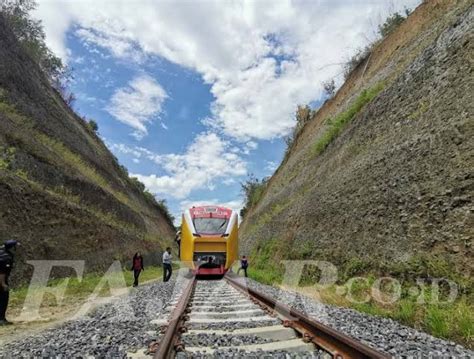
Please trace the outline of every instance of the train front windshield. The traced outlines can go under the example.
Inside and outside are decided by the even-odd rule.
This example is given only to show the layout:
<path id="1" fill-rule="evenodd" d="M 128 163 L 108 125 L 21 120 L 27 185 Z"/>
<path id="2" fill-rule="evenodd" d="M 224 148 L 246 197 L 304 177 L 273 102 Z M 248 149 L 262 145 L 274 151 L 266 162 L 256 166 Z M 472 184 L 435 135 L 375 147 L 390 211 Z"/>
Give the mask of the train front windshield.
<path id="1" fill-rule="evenodd" d="M 221 235 L 225 233 L 228 223 L 228 219 L 222 218 L 194 218 L 194 225 L 195 229 L 198 234 L 209 235 Z"/>

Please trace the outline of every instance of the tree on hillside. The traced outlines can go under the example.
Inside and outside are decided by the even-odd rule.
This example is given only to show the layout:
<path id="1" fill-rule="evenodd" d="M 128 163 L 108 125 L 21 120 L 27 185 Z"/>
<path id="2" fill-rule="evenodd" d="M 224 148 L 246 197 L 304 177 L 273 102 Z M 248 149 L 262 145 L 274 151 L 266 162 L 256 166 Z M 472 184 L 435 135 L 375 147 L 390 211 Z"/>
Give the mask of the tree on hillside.
<path id="1" fill-rule="evenodd" d="M 91 120 L 88 121 L 88 125 L 91 130 L 95 132 L 97 132 L 99 128 L 97 122 L 91 119 Z"/>
<path id="2" fill-rule="evenodd" d="M 33 19 L 30 14 L 37 6 L 36 1 L 32 0 L 3 0 L 0 6 L 0 11 L 8 23 L 16 37 L 31 57 L 41 68 L 47 76 L 52 85 L 62 94 L 64 99 L 72 103 L 73 95 L 66 91 L 68 83 L 73 76 L 69 68 L 65 66 L 60 58 L 53 54 L 51 50 L 46 45 L 45 38 L 45 34 L 40 20 Z"/>

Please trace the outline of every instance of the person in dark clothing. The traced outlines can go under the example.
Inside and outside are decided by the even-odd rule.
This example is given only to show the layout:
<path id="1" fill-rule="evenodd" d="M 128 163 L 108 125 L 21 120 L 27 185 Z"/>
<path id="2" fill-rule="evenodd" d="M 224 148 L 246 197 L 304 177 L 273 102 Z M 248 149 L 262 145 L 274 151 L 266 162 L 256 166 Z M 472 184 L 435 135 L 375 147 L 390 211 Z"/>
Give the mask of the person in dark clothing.
<path id="1" fill-rule="evenodd" d="M 247 277 L 248 259 L 247 260 L 246 256 L 242 256 L 241 261 L 240 259 L 241 264 L 240 268 L 238 270 L 237 274 L 241 273 L 240 272 L 240 270 L 244 270 L 245 277 Z"/>
<path id="2" fill-rule="evenodd" d="M 162 260 L 163 266 L 163 281 L 166 282 L 171 278 L 172 272 L 172 261 L 171 248 L 167 247 L 165 253 L 164 251 Z"/>
<path id="3" fill-rule="evenodd" d="M 138 282 L 139 276 L 142 270 L 144 270 L 143 259 L 143 258 L 139 252 L 136 252 L 132 260 L 132 267 L 131 269 L 134 273 L 134 280 L 133 287 L 134 287 L 138 286 Z"/>
<path id="4" fill-rule="evenodd" d="M 6 313 L 8 305 L 9 299 L 9 284 L 8 280 L 13 266 L 14 260 L 14 255 L 16 251 L 16 247 L 19 243 L 14 240 L 7 240 L 1 248 L 0 246 L 0 325 L 4 325 L 13 324 L 6 320 Z"/>
<path id="5" fill-rule="evenodd" d="M 179 231 L 181 230 L 177 231 L 175 238 L 175 240 L 178 246 L 178 255 L 180 258 L 180 252 L 181 236 L 181 231 Z"/>

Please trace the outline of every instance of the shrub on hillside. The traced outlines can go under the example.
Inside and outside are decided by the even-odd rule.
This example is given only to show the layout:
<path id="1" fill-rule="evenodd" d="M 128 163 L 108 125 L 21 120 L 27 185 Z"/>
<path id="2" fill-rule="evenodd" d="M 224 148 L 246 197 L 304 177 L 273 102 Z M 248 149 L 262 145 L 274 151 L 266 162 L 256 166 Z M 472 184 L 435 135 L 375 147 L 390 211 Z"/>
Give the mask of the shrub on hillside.
<path id="1" fill-rule="evenodd" d="M 347 80 L 350 74 L 359 66 L 368 59 L 372 51 L 374 44 L 372 44 L 367 46 L 363 49 L 358 49 L 356 53 L 345 63 L 344 68 L 344 78 Z"/>
<path id="2" fill-rule="evenodd" d="M 163 214 L 169 218 L 172 223 L 174 220 L 174 216 L 172 216 L 168 208 L 166 200 L 162 199 L 163 200 L 157 200 L 155 196 L 151 192 L 147 190 L 145 186 L 138 178 L 134 177 L 129 177 L 130 181 L 144 196 L 151 204 L 159 208 Z M 127 172 L 128 174 L 128 169 Z"/>
<path id="3" fill-rule="evenodd" d="M 249 210 L 256 205 L 261 198 L 266 187 L 268 183 L 268 177 L 260 180 L 251 173 L 248 178 L 245 182 L 241 183 L 242 192 L 245 200 L 245 204 L 240 213 L 242 219 Z"/>
<path id="4" fill-rule="evenodd" d="M 397 12 L 390 14 L 385 20 L 383 24 L 379 25 L 378 32 L 382 39 L 384 38 L 392 32 L 402 24 L 411 12 L 411 9 L 405 8 L 404 13 Z M 380 39 L 368 45 L 362 49 L 358 49 L 356 53 L 347 61 L 344 67 L 344 78 L 347 79 L 352 71 L 368 59 L 375 45 Z"/>
<path id="5" fill-rule="evenodd" d="M 173 223 L 175 219 L 175 218 L 170 212 L 167 203 L 165 199 L 162 199 L 157 201 L 155 197 L 155 196 L 152 195 L 154 199 L 156 204 L 162 211 L 165 215 L 166 216 L 170 219 L 171 223 Z M 146 193 L 149 193 L 147 190 Z"/>
<path id="6" fill-rule="evenodd" d="M 88 121 L 88 126 L 92 131 L 97 132 L 99 128 L 98 129 L 98 125 L 97 122 L 91 119 L 91 120 Z"/>
<path id="7" fill-rule="evenodd" d="M 292 133 L 285 137 L 284 136 L 284 140 L 286 144 L 285 157 L 287 156 L 289 152 L 292 147 L 294 142 L 298 136 L 301 132 L 304 126 L 309 122 L 313 115 L 313 111 L 311 109 L 308 105 L 298 105 L 295 116 L 296 120 L 296 124 L 293 129 Z"/>
<path id="8" fill-rule="evenodd" d="M 130 177 L 130 179 L 133 184 L 140 192 L 144 192 L 145 190 L 145 185 L 135 177 Z"/>
<path id="9" fill-rule="evenodd" d="M 61 91 L 59 91 L 61 94 L 68 107 L 72 108 L 76 100 L 76 96 L 71 91 L 67 90 L 66 86 L 62 87 L 61 86 Z"/>
<path id="10" fill-rule="evenodd" d="M 397 12 L 393 13 L 387 17 L 387 18 L 383 24 L 379 25 L 379 30 L 378 28 L 379 33 L 382 37 L 383 38 L 390 34 L 392 32 L 402 24 L 411 12 L 411 10 L 407 8 L 405 8 L 404 12 L 406 13 L 404 14 Z"/>
<path id="11" fill-rule="evenodd" d="M 334 79 L 330 79 L 332 80 L 328 80 L 322 83 L 323 87 L 325 93 L 328 98 L 332 98 L 335 94 L 336 87 Z"/>

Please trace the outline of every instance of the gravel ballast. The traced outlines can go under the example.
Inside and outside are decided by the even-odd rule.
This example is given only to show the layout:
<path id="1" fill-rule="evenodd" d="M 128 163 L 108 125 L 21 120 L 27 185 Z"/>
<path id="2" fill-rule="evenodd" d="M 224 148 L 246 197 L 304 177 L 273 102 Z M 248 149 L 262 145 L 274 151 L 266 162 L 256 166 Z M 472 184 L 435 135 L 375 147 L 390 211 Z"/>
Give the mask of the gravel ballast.
<path id="1" fill-rule="evenodd" d="M 171 299 L 179 294 L 183 287 L 183 281 L 173 279 L 166 283 L 160 282 L 137 287 L 129 294 L 121 297 L 109 304 L 100 306 L 91 313 L 79 319 L 70 321 L 57 327 L 15 342 L 11 342 L 0 348 L 0 358 L 75 358 L 79 357 L 106 358 L 125 358 L 127 352 L 145 348 L 153 341 L 157 339 L 157 326 L 150 323 L 154 319 L 167 317 L 167 307 Z"/>
<path id="2" fill-rule="evenodd" d="M 267 338 L 263 338 L 255 335 L 242 335 L 236 336 L 228 334 L 221 335 L 209 334 L 197 334 L 195 335 L 188 335 L 184 336 L 182 340 L 185 346 L 207 346 L 211 347 L 220 346 L 236 346 L 248 344 L 258 344 L 271 342 L 272 340 Z"/>
<path id="3" fill-rule="evenodd" d="M 189 358 L 198 359 L 233 358 L 268 359 L 311 359 L 328 358 L 327 353 L 321 351 L 309 352 L 298 352 L 276 351 L 260 351 L 250 352 L 236 348 L 229 348 L 231 349 L 218 350 L 212 354 L 194 353 L 192 354 L 184 352 L 178 353 L 176 357 L 178 359 L 185 359 Z"/>
<path id="4" fill-rule="evenodd" d="M 0 358 L 67 358 L 78 357 L 101 358 L 125 358 L 127 353 L 146 348 L 154 340 L 159 339 L 157 332 L 158 325 L 150 323 L 153 319 L 166 319 L 170 309 L 169 303 L 181 293 L 184 282 L 173 280 L 167 283 L 159 282 L 139 287 L 126 296 L 121 297 L 109 304 L 101 306 L 87 316 L 67 322 L 62 325 L 27 338 L 6 344 L 0 350 Z M 354 310 L 322 304 L 299 293 L 283 290 L 247 279 L 247 285 L 303 312 L 319 321 L 363 342 L 379 350 L 384 351 L 395 357 L 445 357 L 460 358 L 474 357 L 474 352 L 452 342 L 446 341 L 402 325 L 392 320 L 360 313 Z M 264 343 L 269 341 L 252 335 L 241 335 L 237 338 L 227 334 L 218 338 L 210 334 L 198 334 L 183 337 L 186 346 L 209 346 L 217 350 L 212 354 L 204 354 L 178 353 L 178 358 L 306 358 L 319 358 L 323 354 L 316 352 L 289 353 L 284 351 L 266 352 L 246 352 L 236 347 L 228 349 L 219 349 L 223 347 L 250 344 Z M 188 329 L 214 329 L 231 331 L 240 328 L 251 328 L 263 326 L 276 325 L 282 322 L 275 318 L 271 320 L 246 322 L 188 323 Z M 222 283 L 215 282 L 210 286 L 217 286 Z"/>
<path id="5" fill-rule="evenodd" d="M 322 356 L 318 350 L 306 350 L 302 348 L 288 347 L 284 345 L 277 350 L 279 340 L 284 342 L 285 338 L 281 339 L 275 338 L 268 338 L 250 333 L 250 328 L 259 328 L 277 326 L 282 328 L 280 319 L 269 317 L 267 313 L 259 307 L 251 302 L 247 295 L 235 289 L 224 280 L 218 281 L 198 281 L 191 302 L 191 310 L 190 314 L 191 320 L 184 324 L 190 330 L 198 329 L 204 331 L 196 334 L 186 334 L 182 336 L 182 340 L 185 345 L 185 351 L 177 354 L 177 358 L 318 358 Z M 207 318 L 208 322 L 202 323 L 193 322 L 192 318 L 200 313 L 204 313 L 199 318 Z M 213 321 L 216 315 L 221 318 L 223 313 L 230 321 Z M 269 350 L 263 350 L 258 344 L 264 345 L 269 343 L 273 347 Z M 242 312 L 242 307 L 251 308 L 251 312 Z M 213 330 L 228 332 L 216 334 Z M 287 339 L 301 340 L 291 336 Z M 226 316 L 233 311 L 235 315 Z M 244 303 L 238 306 L 234 303 Z M 244 331 L 249 328 L 248 334 Z M 301 345 L 305 345 L 302 340 Z"/>
<path id="6" fill-rule="evenodd" d="M 440 339 L 414 329 L 410 328 L 390 319 L 369 315 L 350 309 L 323 304 L 301 294 L 292 291 L 288 291 L 262 284 L 251 279 L 246 279 L 247 285 L 272 297 L 277 298 L 280 302 L 290 306 L 327 325 L 363 342 L 372 347 L 397 357 L 417 356 L 434 357 L 474 358 L 474 352 L 463 347 L 453 342 Z"/>

